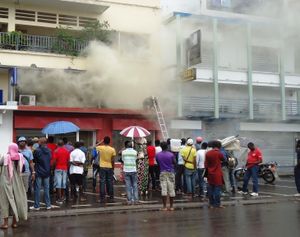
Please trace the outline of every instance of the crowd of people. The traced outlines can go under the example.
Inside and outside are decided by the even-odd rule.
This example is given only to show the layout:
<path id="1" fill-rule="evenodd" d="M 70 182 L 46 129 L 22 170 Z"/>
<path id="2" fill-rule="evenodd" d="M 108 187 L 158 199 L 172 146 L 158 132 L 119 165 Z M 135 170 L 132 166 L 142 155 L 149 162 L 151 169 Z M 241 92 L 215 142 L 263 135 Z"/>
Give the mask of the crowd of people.
<path id="1" fill-rule="evenodd" d="M 99 179 L 99 203 L 114 202 L 114 168 L 117 157 L 116 151 L 111 145 L 110 137 L 106 136 L 91 149 L 86 148 L 83 141 L 79 141 L 72 144 L 65 138 L 59 140 L 55 144 L 53 137 L 28 139 L 22 136 L 17 139 L 17 143 L 12 143 L 8 149 L 8 153 L 0 158 L 0 197 L 1 215 L 4 221 L 0 228 L 8 229 L 8 222 L 9 210 L 12 210 L 13 218 L 12 227 L 17 227 L 18 219 L 27 219 L 27 197 L 34 195 L 34 204 L 28 210 L 36 211 L 40 210 L 40 199 L 42 186 L 43 186 L 46 210 L 52 209 L 50 195 L 55 189 L 55 203 L 60 205 L 69 200 L 78 200 L 82 202 L 87 201 L 86 196 L 88 168 L 91 164 L 93 171 L 93 176 L 92 188 L 95 193 L 97 189 L 97 179 Z M 205 142 L 202 137 L 197 137 L 195 144 L 192 138 L 181 138 L 181 145 L 176 152 L 172 151 L 170 140 L 161 142 L 157 139 L 154 145 L 143 137 L 125 141 L 124 147 L 118 154 L 122 165 L 128 206 L 139 204 L 139 199 L 143 196 L 147 196 L 151 192 L 160 192 L 163 205 L 162 210 L 174 211 L 173 203 L 175 195 L 184 195 L 191 200 L 196 197 L 207 200 L 210 208 L 224 208 L 221 204 L 221 195 L 227 196 L 237 191 L 233 176 L 233 168 L 229 164 L 228 159 L 232 154 L 222 148 L 221 142 L 217 140 Z M 258 196 L 257 169 L 258 164 L 262 162 L 261 151 L 249 142 L 248 147 L 250 151 L 248 156 L 247 167 L 242 194 L 248 193 L 248 182 L 251 176 L 253 180 L 253 189 L 252 196 Z M 167 200 L 169 200 L 169 204 L 167 208 Z"/>

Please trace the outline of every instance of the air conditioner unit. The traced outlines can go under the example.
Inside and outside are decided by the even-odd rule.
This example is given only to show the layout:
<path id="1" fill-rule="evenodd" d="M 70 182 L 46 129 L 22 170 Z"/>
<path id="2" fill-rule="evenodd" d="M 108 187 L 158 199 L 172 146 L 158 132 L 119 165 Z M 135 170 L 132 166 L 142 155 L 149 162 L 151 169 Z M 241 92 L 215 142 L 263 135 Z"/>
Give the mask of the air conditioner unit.
<path id="1" fill-rule="evenodd" d="M 36 105 L 36 96 L 34 95 L 20 95 L 19 98 L 19 105 L 23 105 L 34 106 Z"/>

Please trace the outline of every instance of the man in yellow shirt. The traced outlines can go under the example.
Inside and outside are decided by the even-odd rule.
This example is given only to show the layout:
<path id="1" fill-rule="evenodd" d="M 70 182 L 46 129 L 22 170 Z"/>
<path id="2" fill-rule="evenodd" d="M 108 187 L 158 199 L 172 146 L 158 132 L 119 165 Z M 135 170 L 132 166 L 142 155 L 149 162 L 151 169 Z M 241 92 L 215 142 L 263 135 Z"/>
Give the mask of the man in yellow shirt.
<path id="1" fill-rule="evenodd" d="M 187 190 L 187 194 L 191 196 L 191 197 L 194 195 L 195 191 L 195 185 L 196 165 L 196 150 L 193 146 L 193 141 L 191 138 L 187 140 L 186 146 L 182 149 L 181 148 L 180 153 L 184 161 L 185 170 L 184 173 L 186 182 Z"/>
<path id="2" fill-rule="evenodd" d="M 104 204 L 105 201 L 106 189 L 109 196 L 109 201 L 113 201 L 114 197 L 113 184 L 114 164 L 114 157 L 116 156 L 116 152 L 114 148 L 109 145 L 110 143 L 110 137 L 106 136 L 103 141 L 104 145 L 100 145 L 96 147 L 96 149 L 100 154 L 100 163 L 99 161 L 100 167 L 100 202 Z"/>

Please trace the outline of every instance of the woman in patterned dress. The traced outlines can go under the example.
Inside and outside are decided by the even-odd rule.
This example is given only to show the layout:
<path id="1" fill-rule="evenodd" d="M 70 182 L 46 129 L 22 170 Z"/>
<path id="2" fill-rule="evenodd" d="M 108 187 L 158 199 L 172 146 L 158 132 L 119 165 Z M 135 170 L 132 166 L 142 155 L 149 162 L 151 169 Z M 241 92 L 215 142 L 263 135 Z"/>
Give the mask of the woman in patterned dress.
<path id="1" fill-rule="evenodd" d="M 145 195 L 148 194 L 148 181 L 149 169 L 149 165 L 147 153 L 147 142 L 145 138 L 137 138 L 135 142 L 135 148 L 138 153 L 137 166 L 138 184 L 138 188 L 141 195 Z"/>

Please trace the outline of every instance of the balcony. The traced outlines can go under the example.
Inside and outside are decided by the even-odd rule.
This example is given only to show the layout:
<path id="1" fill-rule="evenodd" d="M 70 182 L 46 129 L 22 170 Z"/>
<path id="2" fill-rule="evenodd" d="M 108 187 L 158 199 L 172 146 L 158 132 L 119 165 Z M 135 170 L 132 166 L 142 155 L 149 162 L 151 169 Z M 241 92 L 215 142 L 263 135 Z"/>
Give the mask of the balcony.
<path id="1" fill-rule="evenodd" d="M 211 97 L 183 97 L 183 114 L 185 117 L 214 118 L 214 99 Z M 248 99 L 228 99 L 220 98 L 220 102 L 219 109 L 220 118 L 248 118 L 249 114 Z M 281 104 L 280 100 L 254 100 L 254 119 L 271 119 L 281 121 Z M 287 119 L 294 120 L 300 120 L 300 105 L 297 101 L 293 100 L 286 100 L 286 107 L 285 105 Z"/>
<path id="2" fill-rule="evenodd" d="M 21 51 L 29 51 L 36 52 L 51 53 L 69 55 L 76 56 L 87 46 L 88 42 L 74 39 L 70 40 L 62 40 L 56 37 L 34 35 L 20 34 L 13 32 L 7 33 L 9 32 L 0 32 L 0 49 L 14 50 Z"/>

